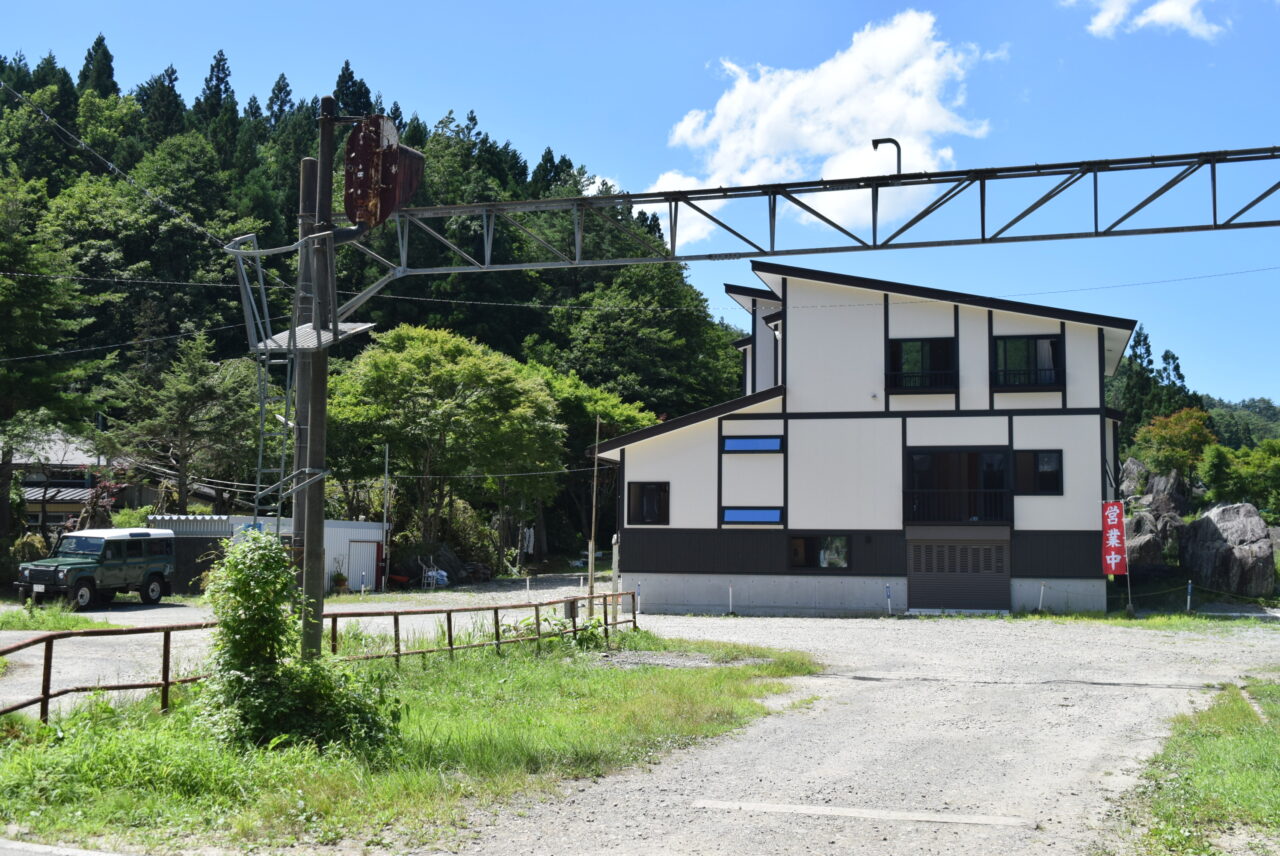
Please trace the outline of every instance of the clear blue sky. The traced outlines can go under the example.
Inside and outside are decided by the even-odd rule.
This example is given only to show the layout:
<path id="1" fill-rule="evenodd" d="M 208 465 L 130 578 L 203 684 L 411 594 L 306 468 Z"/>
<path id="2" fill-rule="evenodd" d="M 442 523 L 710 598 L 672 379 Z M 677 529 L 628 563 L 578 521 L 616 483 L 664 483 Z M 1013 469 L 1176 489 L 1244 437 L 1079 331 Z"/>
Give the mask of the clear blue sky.
<path id="1" fill-rule="evenodd" d="M 0 53 L 24 52 L 32 63 L 51 50 L 75 75 L 93 38 L 102 31 L 115 57 L 116 77 L 126 91 L 172 62 L 188 104 L 199 90 L 215 50 L 227 52 L 238 99 L 265 98 L 278 73 L 286 72 L 296 96 L 330 92 L 343 59 L 382 97 L 431 122 L 448 111 L 476 111 L 482 128 L 535 161 L 546 146 L 633 192 L 676 182 L 689 186 L 889 172 L 892 156 L 870 154 L 868 139 L 887 134 L 904 140 L 905 169 L 976 167 L 1275 145 L 1280 4 L 1269 0 L 1028 0 L 1020 2 L 740 2 L 311 4 L 305 5 L 264 2 L 203 5 L 77 2 L 16 5 L 6 10 Z M 1136 287 L 1035 296 L 1030 294 L 1280 266 L 1275 229 L 1228 233 L 797 257 L 789 263 L 990 295 L 1022 294 L 1029 301 L 1137 318 L 1147 326 L 1156 351 L 1175 350 L 1193 388 L 1227 398 L 1280 395 L 1274 369 L 1280 270 Z M 694 264 L 689 274 L 719 315 L 742 324 L 741 312 L 721 294 L 723 281 L 753 284 L 747 262 Z M 1260 188 L 1280 178 L 1280 162 L 1256 167 Z M 711 237 L 683 249 L 708 253 L 729 245 Z M 1204 189 L 1198 183 L 1168 202 L 1174 208 Z M 1279 193 L 1256 211 L 1280 217 Z M 388 9 L 384 35 L 369 16 Z"/>

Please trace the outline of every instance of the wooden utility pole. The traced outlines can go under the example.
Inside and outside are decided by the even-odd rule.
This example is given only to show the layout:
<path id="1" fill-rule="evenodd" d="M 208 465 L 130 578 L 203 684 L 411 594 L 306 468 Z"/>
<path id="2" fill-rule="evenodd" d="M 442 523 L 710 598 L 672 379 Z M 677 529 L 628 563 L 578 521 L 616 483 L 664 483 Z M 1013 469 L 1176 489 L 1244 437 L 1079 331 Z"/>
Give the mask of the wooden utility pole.
<path id="1" fill-rule="evenodd" d="M 595 570 L 595 546 L 597 519 L 598 455 L 593 455 L 593 469 L 591 503 L 592 514 L 591 519 L 591 531 L 588 546 L 588 618 L 594 618 Z M 596 418 L 595 443 L 598 448 L 599 443 L 600 421 L 599 414 Z M 608 617 L 606 611 L 605 620 Z"/>

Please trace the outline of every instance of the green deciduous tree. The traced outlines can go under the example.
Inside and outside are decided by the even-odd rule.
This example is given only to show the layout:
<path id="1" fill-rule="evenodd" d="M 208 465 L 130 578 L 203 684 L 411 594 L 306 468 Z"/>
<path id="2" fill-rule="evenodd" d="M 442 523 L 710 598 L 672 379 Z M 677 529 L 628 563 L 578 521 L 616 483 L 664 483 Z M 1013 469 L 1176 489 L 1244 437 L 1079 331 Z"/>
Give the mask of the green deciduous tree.
<path id="1" fill-rule="evenodd" d="M 1198 469 L 1198 475 L 1209 490 L 1208 499 L 1217 502 L 1249 502 L 1255 505 L 1270 525 L 1280 524 L 1280 439 L 1264 439 L 1254 448 L 1233 449 L 1222 445 L 1211 445 L 1205 448 Z"/>
<path id="2" fill-rule="evenodd" d="M 554 480 L 521 478 L 505 486 L 489 478 L 451 479 L 493 473 L 550 471 L 560 468 L 564 427 L 557 421 L 555 404 L 544 382 L 515 361 L 467 339 L 444 331 L 402 326 L 382 334 L 334 380 L 331 416 L 335 431 L 355 431 L 371 443 L 367 460 L 377 466 L 376 449 L 388 442 L 398 471 L 416 476 L 403 490 L 413 508 L 415 527 L 426 542 L 439 541 L 448 498 L 456 491 L 479 492 L 532 501 L 548 498 L 554 490 Z"/>
<path id="3" fill-rule="evenodd" d="M 0 340 L 0 542 L 7 538 L 11 515 L 11 498 L 8 488 L 12 480 L 15 450 L 46 437 L 52 423 L 72 418 L 84 402 L 74 386 L 90 366 L 80 362 L 81 356 L 58 353 L 74 343 L 76 334 L 84 324 L 86 310 L 76 282 L 58 277 L 68 266 L 59 247 L 46 241 L 36 228 L 46 201 L 43 182 L 22 180 L 12 165 L 0 163 L 0 318 L 6 319 Z"/>
<path id="4" fill-rule="evenodd" d="M 1135 455 L 1155 472 L 1167 473 L 1175 469 L 1185 476 L 1194 471 L 1206 446 L 1218 442 L 1211 429 L 1209 413 L 1197 408 L 1185 408 L 1167 416 L 1158 416 L 1137 431 L 1134 443 Z"/>

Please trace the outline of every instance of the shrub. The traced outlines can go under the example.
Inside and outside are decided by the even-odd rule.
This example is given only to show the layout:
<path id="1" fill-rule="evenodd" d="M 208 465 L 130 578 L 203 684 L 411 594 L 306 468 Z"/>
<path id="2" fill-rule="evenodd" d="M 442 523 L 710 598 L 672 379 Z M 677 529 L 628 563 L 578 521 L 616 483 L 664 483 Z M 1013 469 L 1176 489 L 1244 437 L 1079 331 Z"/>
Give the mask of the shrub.
<path id="1" fill-rule="evenodd" d="M 224 542 L 224 557 L 210 570 L 207 596 L 219 624 L 215 630 L 211 675 L 204 693 L 204 719 L 218 736 L 229 742 L 270 747 L 302 743 L 320 746 L 341 745 L 361 751 L 373 751 L 386 744 L 396 720 L 396 707 L 384 684 L 361 681 L 335 663 L 323 659 L 302 661 L 297 656 L 298 620 L 292 608 L 296 593 L 294 570 L 285 547 L 270 535 L 249 531 L 237 543 Z"/>
<path id="2" fill-rule="evenodd" d="M 1194 471 L 1206 446 L 1216 443 L 1217 439 L 1210 428 L 1210 418 L 1208 413 L 1198 408 L 1185 408 L 1169 416 L 1157 417 L 1137 431 L 1134 441 L 1134 454 L 1153 471 L 1159 473 L 1168 473 L 1176 469 L 1186 478 Z"/>
<path id="3" fill-rule="evenodd" d="M 153 513 L 153 506 L 149 505 L 136 508 L 122 508 L 111 514 L 111 523 L 113 528 L 145 528 L 147 524 L 147 516 Z"/>
<path id="4" fill-rule="evenodd" d="M 47 557 L 49 553 L 49 548 L 45 539 L 38 533 L 32 532 L 19 537 L 14 543 L 10 550 L 11 557 L 15 564 L 25 562 L 35 561 Z"/>

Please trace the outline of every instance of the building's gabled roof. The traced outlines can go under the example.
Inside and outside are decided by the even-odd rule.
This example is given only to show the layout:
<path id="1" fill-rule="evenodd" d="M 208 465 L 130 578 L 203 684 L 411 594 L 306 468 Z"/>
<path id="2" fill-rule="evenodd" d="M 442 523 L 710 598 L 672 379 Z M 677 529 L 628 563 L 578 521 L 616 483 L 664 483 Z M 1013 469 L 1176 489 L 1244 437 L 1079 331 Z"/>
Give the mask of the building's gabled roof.
<path id="1" fill-rule="evenodd" d="M 725 402 L 654 425 L 639 429 L 606 441 L 587 449 L 587 456 L 601 455 L 632 444 L 710 419 L 779 397 L 783 394 L 784 388 L 780 385 Z"/>
<path id="2" fill-rule="evenodd" d="M 752 262 L 752 270 L 768 285 L 773 278 L 787 277 L 810 280 L 926 299 L 1099 326 L 1131 333 L 1138 323 L 1134 320 L 1079 311 L 1044 306 L 1005 299 L 975 295 L 870 278 L 803 268 L 757 260 Z"/>
<path id="3" fill-rule="evenodd" d="M 754 336 L 749 335 L 736 340 L 731 345 L 736 348 L 741 349 L 752 346 L 754 342 Z"/>

